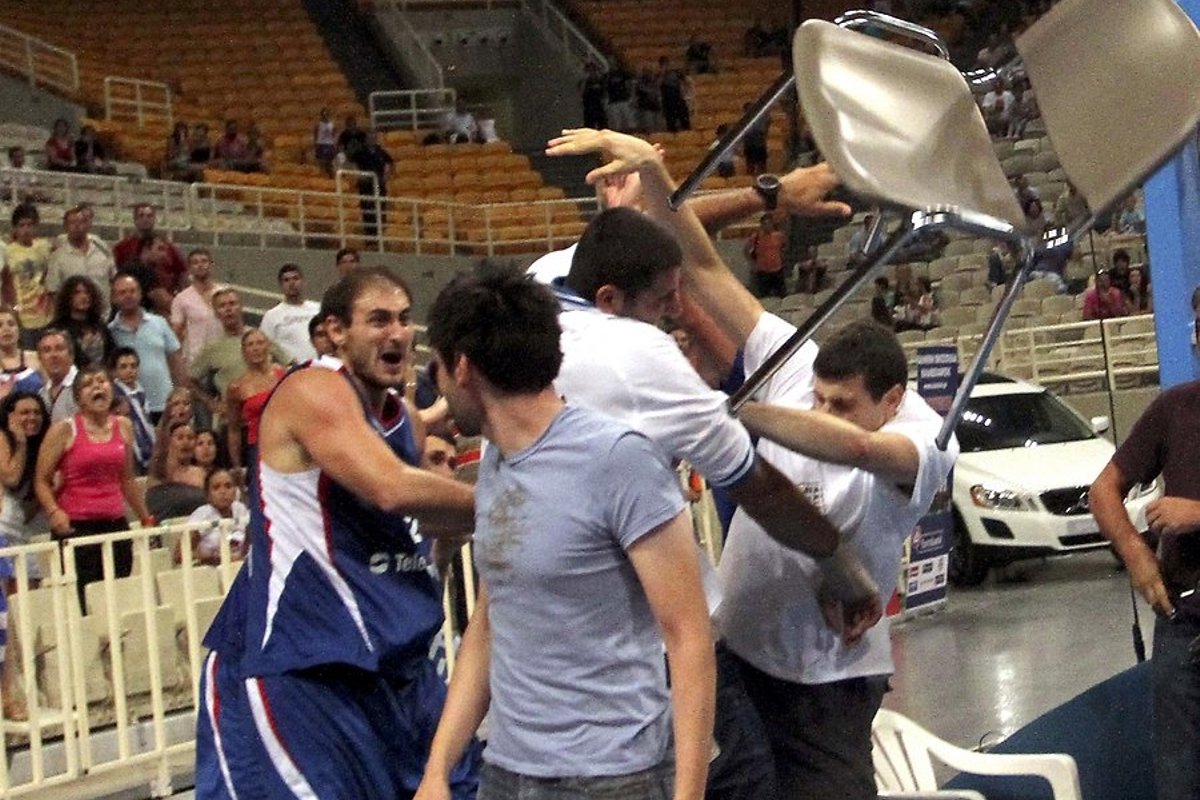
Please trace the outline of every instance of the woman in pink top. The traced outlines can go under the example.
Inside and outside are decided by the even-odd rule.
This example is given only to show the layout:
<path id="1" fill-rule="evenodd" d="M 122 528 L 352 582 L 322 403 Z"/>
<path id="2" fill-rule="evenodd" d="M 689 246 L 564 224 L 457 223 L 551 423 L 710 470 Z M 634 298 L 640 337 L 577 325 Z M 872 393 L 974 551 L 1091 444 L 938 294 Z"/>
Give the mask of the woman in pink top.
<path id="1" fill-rule="evenodd" d="M 58 539 L 126 530 L 125 503 L 129 504 L 146 527 L 155 523 L 146 507 L 143 494 L 134 479 L 132 446 L 133 434 L 129 419 L 111 414 L 113 390 L 108 374 L 102 368 L 87 368 L 79 372 L 72 387 L 79 413 L 53 426 L 47 434 L 39 454 L 35 476 L 35 493 L 49 519 L 52 534 Z M 84 601 L 84 585 L 104 577 L 100 544 L 77 549 L 76 567 L 81 607 Z M 132 546 L 129 540 L 114 543 L 113 551 L 117 577 L 128 576 L 132 566 Z M 56 492 L 54 485 L 56 472 L 60 478 Z"/>

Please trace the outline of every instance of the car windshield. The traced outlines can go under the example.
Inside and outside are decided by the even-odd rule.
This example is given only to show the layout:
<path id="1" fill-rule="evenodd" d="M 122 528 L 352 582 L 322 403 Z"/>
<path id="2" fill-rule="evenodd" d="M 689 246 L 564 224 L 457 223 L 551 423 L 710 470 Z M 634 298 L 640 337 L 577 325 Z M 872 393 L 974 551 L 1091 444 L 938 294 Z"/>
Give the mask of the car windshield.
<path id="1" fill-rule="evenodd" d="M 1069 442 L 1091 439 L 1096 435 L 1059 400 L 1046 392 L 1038 392 L 971 398 L 956 430 L 961 452 L 974 452 Z"/>

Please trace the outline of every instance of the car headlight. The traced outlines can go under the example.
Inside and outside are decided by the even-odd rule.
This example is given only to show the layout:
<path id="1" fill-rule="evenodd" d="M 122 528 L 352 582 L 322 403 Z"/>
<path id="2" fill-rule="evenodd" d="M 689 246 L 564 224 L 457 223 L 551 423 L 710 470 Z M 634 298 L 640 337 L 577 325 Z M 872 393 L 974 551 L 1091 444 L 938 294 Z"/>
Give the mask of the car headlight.
<path id="1" fill-rule="evenodd" d="M 978 484 L 970 487 L 970 495 L 973 502 L 976 506 L 987 509 L 1006 511 L 1029 511 L 1034 510 L 1034 505 L 1028 497 L 1012 490 L 989 486 L 982 484 Z"/>

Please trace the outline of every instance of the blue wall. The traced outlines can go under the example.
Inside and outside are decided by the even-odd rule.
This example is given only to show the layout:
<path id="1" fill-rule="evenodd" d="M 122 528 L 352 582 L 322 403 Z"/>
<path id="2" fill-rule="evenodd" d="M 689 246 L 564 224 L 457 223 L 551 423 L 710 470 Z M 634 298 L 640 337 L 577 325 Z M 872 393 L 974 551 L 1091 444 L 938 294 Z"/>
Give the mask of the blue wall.
<path id="1" fill-rule="evenodd" d="M 1193 315 L 1190 303 L 1193 291 L 1200 285 L 1200 159 L 1194 139 L 1178 156 L 1147 181 L 1144 188 L 1146 205 L 1147 235 L 1152 273 L 1155 319 L 1160 365 L 1160 381 L 1163 388 L 1200 378 L 1200 351 L 1192 346 Z M 1200 22 L 1200 0 L 1176 0 L 1195 22 Z"/>

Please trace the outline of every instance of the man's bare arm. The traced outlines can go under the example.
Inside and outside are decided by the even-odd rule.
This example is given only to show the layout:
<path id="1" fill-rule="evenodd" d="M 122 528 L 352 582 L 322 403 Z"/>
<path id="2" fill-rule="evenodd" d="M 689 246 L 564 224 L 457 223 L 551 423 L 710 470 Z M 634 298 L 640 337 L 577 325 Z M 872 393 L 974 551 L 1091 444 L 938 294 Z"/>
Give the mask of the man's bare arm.
<path id="1" fill-rule="evenodd" d="M 815 167 L 795 169 L 780 177 L 780 192 L 778 198 L 778 208 L 795 215 L 845 217 L 852 212 L 846 203 L 827 200 L 826 175 L 832 174 L 828 166 L 822 164 Z M 687 202 L 710 235 L 730 225 L 766 211 L 765 199 L 755 190 L 748 187 L 692 196 Z"/>
<path id="2" fill-rule="evenodd" d="M 262 423 L 260 442 L 263 461 L 276 470 L 297 471 L 315 466 L 371 504 L 386 510 L 421 516 L 423 534 L 463 533 L 473 527 L 473 498 L 470 486 L 410 466 L 401 461 L 360 415 L 346 411 L 357 408 L 361 402 L 344 378 L 330 371 L 307 370 L 282 382 Z"/>
<path id="3" fill-rule="evenodd" d="M 817 460 L 857 467 L 899 482 L 910 483 L 915 480 L 920 464 L 919 454 L 912 440 L 900 434 L 866 430 L 854 424 L 825 413 L 752 402 L 742 406 L 738 416 L 752 433 L 771 440 L 788 449 Z"/>
<path id="4" fill-rule="evenodd" d="M 1089 492 L 1089 505 L 1103 535 L 1110 541 L 1127 568 L 1131 584 L 1154 609 L 1166 615 L 1174 614 L 1174 610 L 1161 575 L 1157 559 L 1131 522 L 1123 501 L 1132 483 L 1115 463 L 1110 461 L 1093 483 Z"/>

